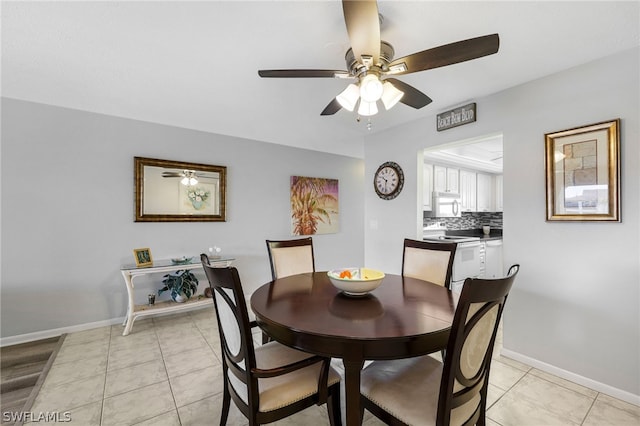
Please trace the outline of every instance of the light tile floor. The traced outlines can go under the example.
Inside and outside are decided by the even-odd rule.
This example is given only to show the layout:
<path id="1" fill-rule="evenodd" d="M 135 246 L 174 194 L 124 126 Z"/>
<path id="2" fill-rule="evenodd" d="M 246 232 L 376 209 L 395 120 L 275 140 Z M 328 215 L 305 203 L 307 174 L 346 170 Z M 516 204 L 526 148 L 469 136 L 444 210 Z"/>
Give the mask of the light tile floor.
<path id="1" fill-rule="evenodd" d="M 68 413 L 74 425 L 131 425 L 186 426 L 219 424 L 222 390 L 219 339 L 213 310 L 207 308 L 180 314 L 137 320 L 129 337 L 121 335 L 123 328 L 118 325 L 69 334 L 66 339 L 32 408 L 30 413 Z M 488 426 L 549 426 L 553 425 L 616 426 L 640 424 L 640 408 L 567 381 L 501 356 L 496 353 L 492 365 L 487 416 Z M 325 407 L 315 406 L 275 424 L 282 425 L 316 425 L 329 424 Z M 247 421 L 232 403 L 228 426 L 245 425 Z M 366 411 L 364 425 L 371 426 L 383 424 Z M 256 333 L 254 341 L 259 342 L 260 336 Z"/>

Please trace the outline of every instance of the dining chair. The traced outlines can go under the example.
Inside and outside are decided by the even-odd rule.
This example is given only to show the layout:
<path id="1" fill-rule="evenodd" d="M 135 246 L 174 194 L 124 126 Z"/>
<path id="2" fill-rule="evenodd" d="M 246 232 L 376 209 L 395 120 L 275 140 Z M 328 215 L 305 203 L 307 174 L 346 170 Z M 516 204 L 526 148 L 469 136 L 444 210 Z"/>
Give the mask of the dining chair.
<path id="1" fill-rule="evenodd" d="M 402 276 L 425 280 L 446 287 L 450 289 L 454 258 L 457 244 L 455 243 L 444 243 L 423 241 L 408 239 L 404 239 L 404 245 L 402 267 Z"/>
<path id="2" fill-rule="evenodd" d="M 330 365 L 330 359 L 314 355 L 293 349 L 274 341 L 257 347 L 253 343 L 251 329 L 258 326 L 255 321 L 249 321 L 246 303 L 239 274 L 235 267 L 214 267 L 209 264 L 206 254 L 201 254 L 201 261 L 212 291 L 222 350 L 223 386 L 223 403 L 220 421 L 221 426 L 226 424 L 232 399 L 252 426 L 277 421 L 314 405 L 326 404 L 331 426 L 341 425 L 340 400 L 340 376 Z"/>
<path id="3" fill-rule="evenodd" d="M 443 363 L 430 356 L 388 361 L 375 361 L 363 370 L 361 378 L 361 399 L 363 407 L 387 424 L 414 425 L 484 425 L 489 377 L 493 349 L 501 317 L 508 295 L 519 269 L 519 265 L 513 265 L 506 277 L 497 279 L 467 278 L 464 283 L 454 317 Z"/>
<path id="4" fill-rule="evenodd" d="M 266 240 L 272 276 L 273 280 L 296 274 L 311 272 L 315 272 L 315 264 L 313 248 L 313 242 L 311 236 L 305 238 L 286 240 Z"/>

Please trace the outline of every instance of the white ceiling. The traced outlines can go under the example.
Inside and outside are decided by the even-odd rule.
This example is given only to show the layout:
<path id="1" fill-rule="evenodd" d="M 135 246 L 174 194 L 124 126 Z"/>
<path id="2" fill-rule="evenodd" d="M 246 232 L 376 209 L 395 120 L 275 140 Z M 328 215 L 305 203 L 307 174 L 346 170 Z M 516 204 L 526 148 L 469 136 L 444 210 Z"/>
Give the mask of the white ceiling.
<path id="1" fill-rule="evenodd" d="M 431 97 L 434 102 L 418 111 L 401 104 L 372 118 L 372 131 L 366 129 L 366 120 L 356 123 L 356 114 L 342 111 L 333 116 L 321 117 L 320 112 L 349 82 L 342 79 L 260 79 L 257 69 L 303 68 L 346 69 L 343 57 L 349 46 L 340 1 L 235 1 L 165 2 L 2 2 L 2 92 L 3 96 L 252 139 L 359 157 L 363 156 L 363 136 L 435 114 L 483 96 L 640 45 L 639 2 L 589 2 L 379 1 L 379 12 L 385 17 L 381 29 L 382 38 L 394 45 L 397 57 L 464 39 L 494 33 L 500 34 L 501 45 L 498 54 L 468 62 L 399 77 Z"/>
<path id="2" fill-rule="evenodd" d="M 503 165 L 503 138 L 502 134 L 495 134 L 452 143 L 442 146 L 425 149 L 424 154 L 424 161 L 427 163 L 433 163 L 450 164 L 493 173 L 502 173 Z"/>

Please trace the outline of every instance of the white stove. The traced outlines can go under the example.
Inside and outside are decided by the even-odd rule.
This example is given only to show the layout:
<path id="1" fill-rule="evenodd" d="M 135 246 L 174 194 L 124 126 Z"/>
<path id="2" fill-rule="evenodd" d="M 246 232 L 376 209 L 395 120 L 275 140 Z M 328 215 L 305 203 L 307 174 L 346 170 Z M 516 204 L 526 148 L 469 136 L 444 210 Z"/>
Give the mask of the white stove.
<path id="1" fill-rule="evenodd" d="M 424 229 L 423 239 L 426 241 L 439 242 L 456 242 L 457 246 L 454 260 L 451 290 L 460 292 L 465 279 L 469 277 L 482 277 L 484 274 L 484 243 L 480 241 L 480 237 L 468 236 L 461 236 L 445 235 L 444 230 Z"/>

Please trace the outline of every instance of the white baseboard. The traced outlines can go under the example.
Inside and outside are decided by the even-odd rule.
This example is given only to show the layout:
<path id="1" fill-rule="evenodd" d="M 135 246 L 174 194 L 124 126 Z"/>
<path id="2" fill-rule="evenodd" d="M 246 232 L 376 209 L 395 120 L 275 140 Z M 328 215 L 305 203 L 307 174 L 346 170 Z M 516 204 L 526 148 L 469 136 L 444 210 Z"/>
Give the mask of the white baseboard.
<path id="1" fill-rule="evenodd" d="M 640 406 L 640 395 L 636 395 L 631 393 L 588 378 L 546 363 L 510 350 L 502 348 L 501 354 L 506 357 L 510 358 L 556 376 L 605 394 L 618 399 L 635 405 Z"/>
<path id="2" fill-rule="evenodd" d="M 123 323 L 124 321 L 124 317 L 119 318 L 115 318 L 108 320 L 101 321 L 83 324 L 60 328 L 47 330 L 2 338 L 0 338 L 0 347 L 8 346 L 18 344 L 59 336 L 63 334 L 76 332 Z"/>

